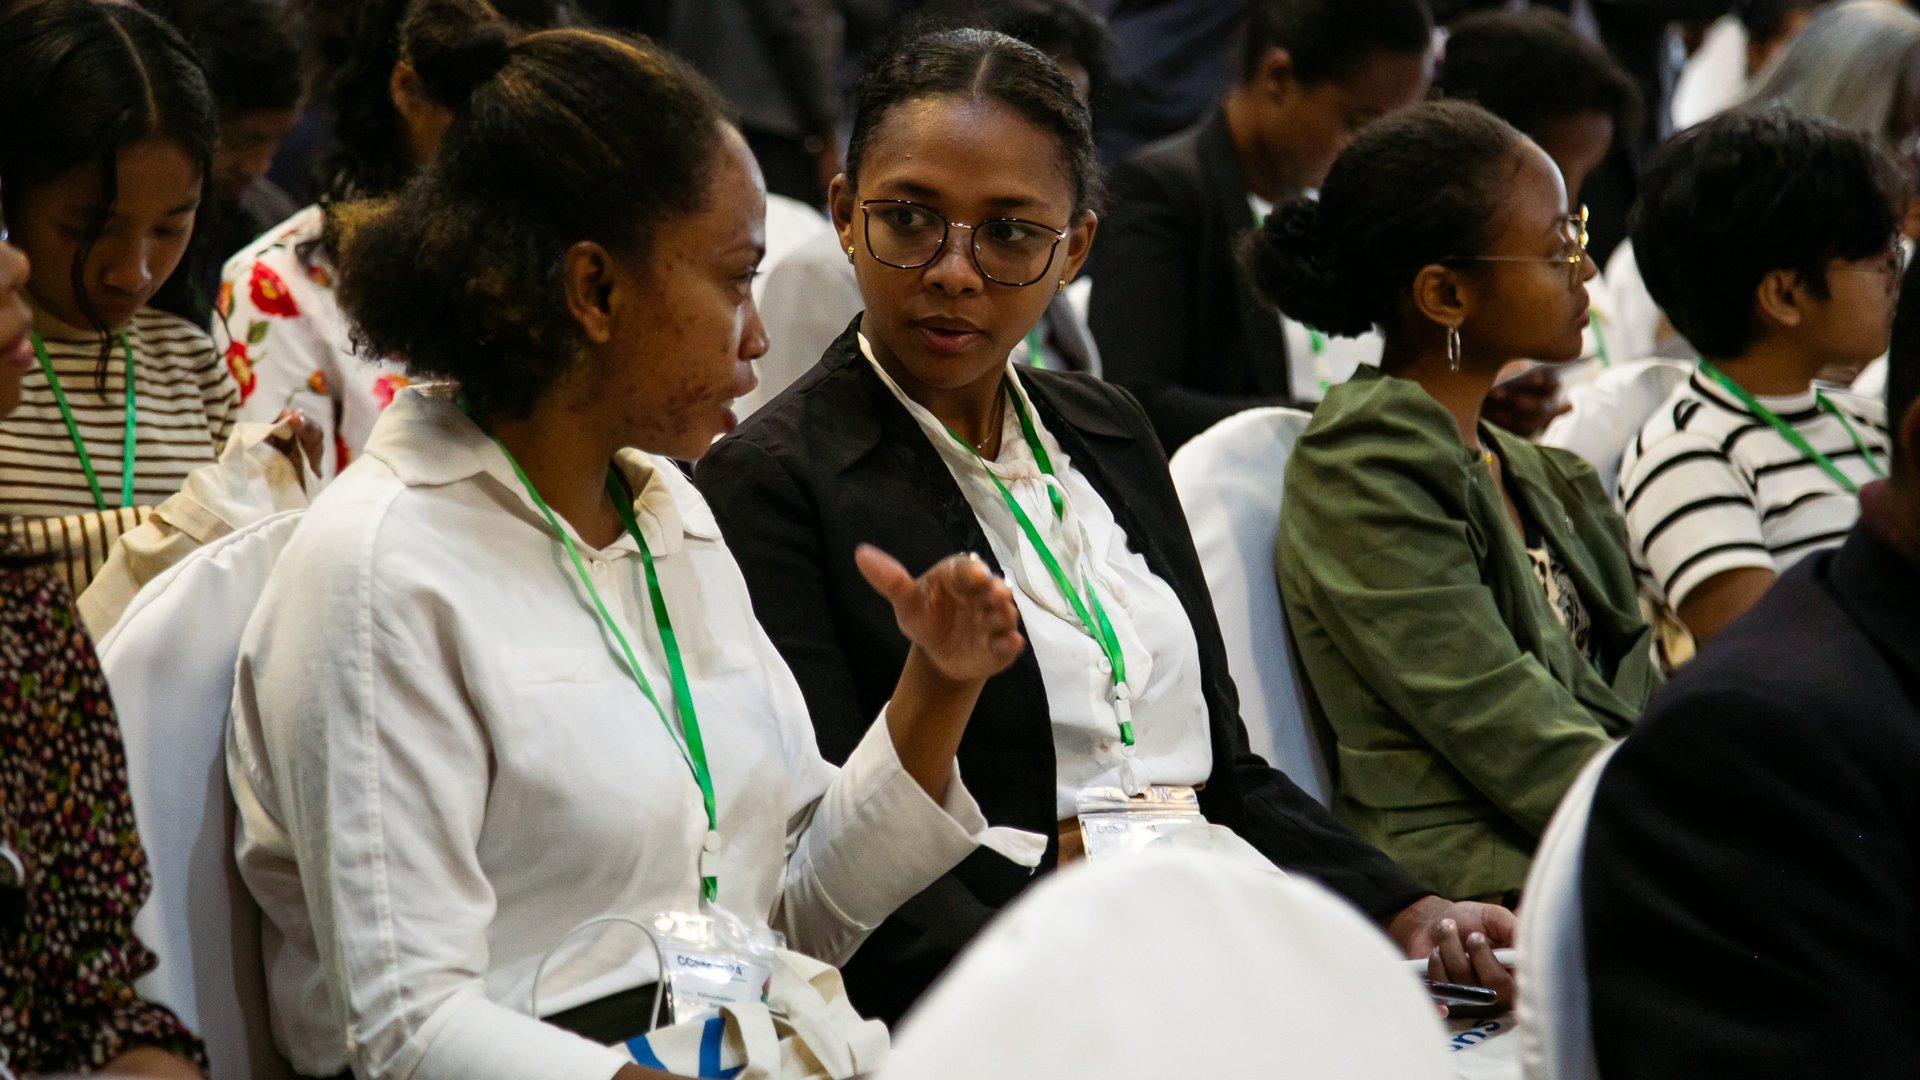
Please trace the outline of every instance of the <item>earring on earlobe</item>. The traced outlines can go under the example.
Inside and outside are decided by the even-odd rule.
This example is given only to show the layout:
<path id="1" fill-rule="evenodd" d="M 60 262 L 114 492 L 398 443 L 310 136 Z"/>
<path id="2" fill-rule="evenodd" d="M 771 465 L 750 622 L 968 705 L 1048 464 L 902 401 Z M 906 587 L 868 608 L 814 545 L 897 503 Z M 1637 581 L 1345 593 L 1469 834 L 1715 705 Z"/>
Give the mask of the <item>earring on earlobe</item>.
<path id="1" fill-rule="evenodd" d="M 1459 373 L 1461 362 L 1461 340 L 1458 326 L 1454 326 L 1447 329 L 1446 342 L 1446 351 L 1449 370 L 1454 373 Z"/>
<path id="2" fill-rule="evenodd" d="M 1058 279 L 1056 289 L 1056 294 L 1063 293 L 1068 281 L 1064 279 Z"/>
<path id="3" fill-rule="evenodd" d="M 853 245 L 848 245 L 845 250 L 850 265 L 854 263 L 855 251 Z"/>

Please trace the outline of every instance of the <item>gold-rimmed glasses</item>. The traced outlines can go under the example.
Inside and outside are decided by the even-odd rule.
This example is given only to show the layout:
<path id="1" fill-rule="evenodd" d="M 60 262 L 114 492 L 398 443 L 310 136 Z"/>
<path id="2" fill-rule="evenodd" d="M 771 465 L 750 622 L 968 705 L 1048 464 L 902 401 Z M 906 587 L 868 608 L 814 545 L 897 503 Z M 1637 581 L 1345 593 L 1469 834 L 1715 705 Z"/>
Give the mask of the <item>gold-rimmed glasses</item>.
<path id="1" fill-rule="evenodd" d="M 1440 260 L 1442 264 L 1465 262 L 1530 262 L 1568 265 L 1569 289 L 1578 287 L 1582 277 L 1582 264 L 1587 261 L 1588 225 L 1588 208 L 1582 205 L 1576 212 L 1563 218 L 1561 226 L 1563 245 L 1562 253 L 1550 256 L 1500 255 L 1455 256 Z"/>
<path id="2" fill-rule="evenodd" d="M 1831 268 L 1838 271 L 1883 275 L 1885 294 L 1890 297 L 1897 294 L 1904 267 L 1903 249 L 1897 238 L 1887 250 L 1875 258 L 1874 264 L 1865 266 L 1851 265 L 1846 262 L 1838 262 Z"/>
<path id="3" fill-rule="evenodd" d="M 971 231 L 970 257 L 983 277 L 998 284 L 1017 287 L 1030 285 L 1045 277 L 1059 243 L 1067 237 L 1067 230 L 1020 218 L 998 218 L 971 224 L 950 221 L 936 209 L 905 200 L 876 199 L 861 201 L 867 250 L 877 262 L 897 269 L 910 270 L 926 267 L 939 258 L 954 228 Z"/>

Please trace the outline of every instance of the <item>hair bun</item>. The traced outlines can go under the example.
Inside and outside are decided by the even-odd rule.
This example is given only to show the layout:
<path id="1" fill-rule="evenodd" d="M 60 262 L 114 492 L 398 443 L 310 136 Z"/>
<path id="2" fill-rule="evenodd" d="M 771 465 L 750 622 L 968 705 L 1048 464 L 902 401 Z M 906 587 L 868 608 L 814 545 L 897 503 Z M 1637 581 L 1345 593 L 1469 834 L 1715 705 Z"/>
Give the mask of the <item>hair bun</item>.
<path id="1" fill-rule="evenodd" d="M 1257 287 L 1284 315 L 1329 334 L 1352 337 L 1366 332 L 1373 326 L 1360 294 L 1350 282 L 1342 260 L 1338 237 L 1318 199 L 1303 196 L 1275 208 L 1253 239 L 1248 262 Z"/>
<path id="2" fill-rule="evenodd" d="M 476 89 L 498 73 L 510 57 L 516 35 L 513 26 L 482 0 L 415 0 L 401 28 L 401 55 L 410 63 L 429 97 L 450 110 L 463 107 Z"/>

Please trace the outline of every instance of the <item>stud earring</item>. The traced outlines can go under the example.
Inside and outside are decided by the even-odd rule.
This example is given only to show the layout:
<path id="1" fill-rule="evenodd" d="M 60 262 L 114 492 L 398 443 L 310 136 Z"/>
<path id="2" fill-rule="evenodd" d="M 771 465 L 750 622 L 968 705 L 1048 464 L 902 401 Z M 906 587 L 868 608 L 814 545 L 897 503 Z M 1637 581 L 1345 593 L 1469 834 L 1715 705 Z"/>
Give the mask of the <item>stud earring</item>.
<path id="1" fill-rule="evenodd" d="M 1461 363 L 1461 339 L 1458 327 L 1448 327 L 1446 341 L 1446 351 L 1449 370 L 1454 373 L 1459 373 Z"/>
<path id="2" fill-rule="evenodd" d="M 1062 293 L 1067 285 L 1067 281 L 1064 279 L 1058 279 L 1056 287 L 1056 294 Z"/>
<path id="3" fill-rule="evenodd" d="M 855 252 L 853 245 L 848 245 L 845 250 L 848 260 L 851 265 L 854 261 Z"/>

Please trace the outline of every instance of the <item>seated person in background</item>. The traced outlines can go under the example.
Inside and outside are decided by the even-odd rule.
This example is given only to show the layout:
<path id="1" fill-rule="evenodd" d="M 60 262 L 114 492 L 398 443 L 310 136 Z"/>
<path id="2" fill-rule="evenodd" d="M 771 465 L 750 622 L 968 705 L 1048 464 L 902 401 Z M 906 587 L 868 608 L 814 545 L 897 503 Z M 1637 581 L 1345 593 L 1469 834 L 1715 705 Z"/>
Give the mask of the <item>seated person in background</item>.
<path id="1" fill-rule="evenodd" d="M 1704 358 L 1649 419 L 1622 457 L 1619 494 L 1637 570 L 1648 593 L 1703 643 L 1754 603 L 1779 573 L 1814 551 L 1838 545 L 1858 518 L 1858 486 L 1884 474 L 1889 442 L 1882 405 L 1813 384 L 1817 374 L 1831 363 L 1863 364 L 1885 350 L 1900 266 L 1895 205 L 1904 184 L 1867 138 L 1823 122 L 1771 110 L 1724 114 L 1675 136 L 1650 162 L 1630 227 L 1649 290 Z"/>
<path id="2" fill-rule="evenodd" d="M 149 890 L 148 872 L 135 827 L 120 731 L 90 639 L 79 627 L 70 592 L 47 568 L 0 545 L 0 1076 L 99 1071 L 170 1080 L 202 1076 L 204 1048 L 171 1011 L 137 996 L 131 984 L 155 966 L 156 959 L 133 934 L 132 923 Z M 12 412 L 21 400 L 21 379 L 32 363 L 32 313 L 22 296 L 29 265 L 22 252 L 6 243 L 5 217 L 0 214 L 0 418 Z"/>
<path id="3" fill-rule="evenodd" d="M 823 753 L 836 761 L 856 752 L 861 728 L 909 662 L 909 642 L 849 573 L 861 544 L 879 544 L 916 569 L 955 549 L 972 551 L 1008 575 L 1031 647 L 985 688 L 958 759 L 990 822 L 1058 836 L 1042 868 L 1079 855 L 1082 797 L 1100 788 L 1138 795 L 1148 784 L 1195 789 L 1199 813 L 1258 850 L 1257 858 L 1321 880 L 1384 927 L 1408 956 L 1426 957 L 1440 945 L 1453 978 L 1507 982 L 1485 946 L 1506 940 L 1508 912 L 1441 901 L 1332 819 L 1326 810 L 1249 749 L 1216 620 L 1165 458 L 1141 409 L 1122 389 L 1083 375 L 1013 365 L 1008 355 L 1084 261 L 1095 234 L 1099 179 L 1087 109 L 1064 74 L 1039 51 L 1000 34 L 965 29 L 921 39 L 872 68 L 861 82 L 846 175 L 835 179 L 832 206 L 843 245 L 852 247 L 865 310 L 806 376 L 713 449 L 695 473 L 748 582 L 757 613 L 805 692 Z M 989 919 L 1034 879 L 1028 869 L 983 851 L 887 920 L 846 969 L 851 1000 L 870 1015 L 899 1018 Z"/>
<path id="4" fill-rule="evenodd" d="M 1601 778 L 1585 843 L 1583 897 L 1593 1036 L 1601 1075 L 1613 1080 L 1687 1080 L 1709 1076 L 1788 1080 L 1810 1077 L 1912 1077 L 1920 1057 L 1920 893 L 1920 809 L 1913 780 L 1920 774 L 1920 271 L 1909 270 L 1894 329 L 1886 407 L 1893 428 L 1891 477 L 1861 488 L 1859 523 L 1839 547 L 1805 557 L 1661 692 Z"/>
<path id="5" fill-rule="evenodd" d="M 194 233 L 185 257 L 156 295 L 153 304 L 202 328 L 210 325 L 224 262 L 268 229 L 292 215 L 298 207 L 287 194 L 265 177 L 281 142 L 295 127 L 305 95 L 301 56 L 280 5 L 264 0 L 182 0 L 172 6 L 175 23 L 205 66 L 217 114 L 217 140 L 213 151 L 211 201 L 196 217 Z"/>
<path id="6" fill-rule="evenodd" d="M 52 0 L 20 10 L 0 25 L 0 174 L 5 184 L 14 239 L 33 262 L 26 295 L 34 310 L 33 368 L 24 376 L 20 406 L 0 423 L 0 514 L 23 551 L 46 557 L 75 595 L 85 594 L 120 539 L 158 529 L 162 519 L 196 544 L 273 510 L 267 494 L 189 513 L 163 503 L 179 495 L 196 469 L 215 464 L 235 426 L 236 394 L 205 331 L 148 305 L 184 254 L 209 178 L 215 142 L 214 110 L 199 60 L 171 27 L 136 7 Z M 297 473 L 281 465 L 272 499 L 305 504 Z M 164 566 L 181 551 L 155 544 L 142 567 Z M 240 447 L 271 471 L 272 446 Z"/>
<path id="7" fill-rule="evenodd" d="M 1441 896 L 1511 898 L 1524 882 L 1532 852 L 1563 792 L 1590 756 L 1630 728 L 1657 682 L 1618 517 L 1587 464 L 1567 452 L 1538 447 L 1482 421 L 1480 407 L 1498 371 L 1518 357 L 1567 361 L 1579 354 L 1592 270 L 1558 170 L 1542 149 L 1492 114 L 1468 103 L 1436 102 L 1413 107 L 1370 128 L 1337 160 L 1319 195 L 1280 207 L 1257 235 L 1249 261 L 1257 282 L 1283 311 L 1332 335 L 1384 326 L 1387 338 L 1380 370 L 1364 369 L 1329 394 L 1298 441 L 1287 469 L 1276 559 L 1283 600 L 1311 689 L 1335 734 L 1337 812 Z"/>
<path id="8" fill-rule="evenodd" d="M 435 154 L 460 96 L 450 87 L 461 78 L 457 63 L 451 70 L 419 55 L 434 56 L 437 41 L 455 30 L 436 22 L 436 6 L 416 0 L 358 0 L 352 3 L 316 2 L 302 9 L 322 56 L 330 63 L 318 81 L 339 144 L 327 165 L 327 195 L 261 235 L 226 261 L 216 298 L 226 362 L 240 393 L 239 418 L 265 420 L 290 405 L 304 409 L 321 433 L 322 455 L 316 471 L 328 481 L 357 457 L 380 414 L 409 381 L 398 364 L 365 355 L 357 348 L 334 291 L 338 233 L 333 208 L 343 201 L 392 195 Z M 490 16 L 517 32 L 558 25 L 572 8 L 563 0 L 493 0 Z"/>
<path id="9" fill-rule="evenodd" d="M 842 770 L 820 759 L 799 687 L 754 618 L 746 588 L 703 500 L 669 459 L 697 459 L 723 430 L 765 339 L 749 291 L 762 248 L 763 188 L 752 156 L 705 80 L 650 44 L 579 29 L 548 30 L 513 41 L 482 0 L 427 0 L 467 20 L 415 59 L 454 65 L 473 84 L 436 161 L 397 198 L 342 209 L 341 301 L 374 348 L 450 385 L 407 390 L 380 419 L 363 460 L 328 487 L 282 553 L 241 643 L 229 753 L 240 873 L 262 908 L 275 1040 L 300 1074 L 380 1080 L 603 1080 L 647 1075 L 619 1044 L 645 1030 L 656 953 L 636 935 L 570 933 L 609 914 L 642 920 L 715 902 L 754 930 L 778 925 L 796 950 L 843 962 L 889 913 L 987 842 L 1004 842 L 1031 866 L 1042 841 L 991 832 L 955 772 L 953 753 L 984 682 L 1022 651 L 1011 593 L 976 561 L 954 555 L 914 578 L 871 549 L 856 558 L 912 645 L 887 702 L 853 723 L 867 732 Z M 579 117 L 618 115 L 623 123 L 585 128 Z"/>
<path id="10" fill-rule="evenodd" d="M 740 402 L 743 417 L 772 399 L 820 361 L 821 355 L 844 331 L 848 323 L 863 307 L 851 260 L 834 229 L 829 229 L 766 271 L 760 308 L 768 329 L 769 349 L 755 367 L 760 384 Z M 1110 44 L 1105 25 L 1078 0 L 943 0 L 926 6 L 915 20 L 918 35 L 968 27 L 1002 32 L 1047 54 L 1070 77 L 1083 100 L 1092 103 L 1108 81 L 1107 60 Z M 1056 293 L 1037 327 L 1013 351 L 1017 361 L 1028 365 L 1101 374 L 1100 358 L 1083 316 L 1075 310 L 1070 293 Z"/>
<path id="11" fill-rule="evenodd" d="M 1519 11 L 1484 12 L 1464 18 L 1450 29 L 1433 91 L 1435 97 L 1471 101 L 1511 124 L 1548 154 L 1563 175 L 1570 207 L 1581 207 L 1581 191 L 1588 175 L 1604 160 L 1620 135 L 1630 138 L 1639 129 L 1640 95 L 1630 76 L 1598 45 L 1583 37 L 1563 14 L 1537 6 Z M 1563 409 L 1562 386 L 1568 382 L 1585 382 L 1590 372 L 1629 358 L 1613 327 L 1606 285 L 1597 272 L 1587 283 L 1590 322 L 1584 332 L 1580 363 L 1536 368 L 1496 384 L 1483 410 L 1486 419 L 1525 438 L 1533 438 Z"/>
<path id="12" fill-rule="evenodd" d="M 1432 28 L 1425 0 L 1253 0 L 1242 74 L 1215 114 L 1198 127 L 1142 150 L 1113 172 L 1114 210 L 1103 233 L 1089 318 L 1109 378 L 1138 397 L 1168 453 L 1224 417 L 1253 406 L 1313 403 L 1348 373 L 1324 367 L 1325 338 L 1301 356 L 1286 349 L 1281 321 L 1258 299 L 1237 257 L 1238 244 L 1274 206 L 1320 184 L 1338 153 L 1370 122 L 1417 99 L 1427 86 Z"/>

